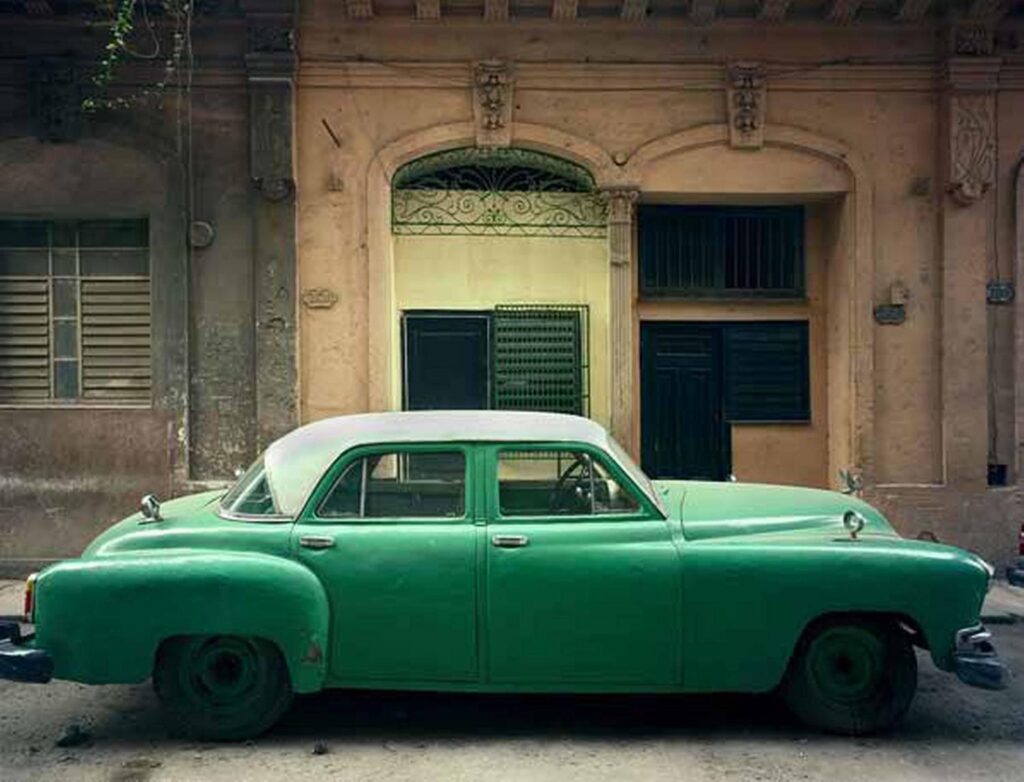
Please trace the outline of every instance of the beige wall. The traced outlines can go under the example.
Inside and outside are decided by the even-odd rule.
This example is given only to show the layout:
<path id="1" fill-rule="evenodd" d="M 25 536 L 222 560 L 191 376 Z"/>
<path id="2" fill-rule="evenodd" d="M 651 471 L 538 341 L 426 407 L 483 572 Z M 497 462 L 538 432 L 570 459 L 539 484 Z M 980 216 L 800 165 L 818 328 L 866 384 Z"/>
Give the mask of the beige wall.
<path id="1" fill-rule="evenodd" d="M 560 237 L 455 236 L 394 236 L 396 319 L 402 311 L 422 309 L 464 310 L 488 310 L 499 304 L 580 304 L 588 306 L 590 416 L 607 426 L 609 422 L 609 344 L 608 340 L 609 294 L 608 252 L 607 240 Z M 392 347 L 392 406 L 401 409 L 401 355 L 397 340 Z"/>
<path id="2" fill-rule="evenodd" d="M 942 123 L 946 38 L 930 25 L 835 26 L 795 23 L 773 27 L 736 21 L 706 29 L 669 21 L 634 31 L 610 20 L 589 20 L 571 28 L 540 20 L 496 27 L 468 19 L 418 25 L 411 21 L 348 22 L 332 3 L 316 0 L 306 8 L 301 40 L 297 125 L 301 289 L 329 287 L 341 297 L 332 309 L 302 309 L 300 324 L 302 418 L 309 419 L 374 407 L 373 387 L 391 373 L 387 345 L 393 345 L 394 284 L 388 218 L 388 177 L 399 164 L 435 150 L 474 144 L 471 62 L 488 58 L 508 58 L 516 67 L 511 131 L 513 143 L 563 155 L 589 167 L 601 187 L 634 187 L 648 200 L 781 200 L 819 204 L 824 286 L 813 334 L 816 410 L 824 415 L 807 430 L 736 428 L 737 469 L 759 478 L 786 479 L 763 469 L 784 443 L 800 481 L 833 484 L 838 466 L 860 470 L 902 530 L 914 535 L 930 524 L 955 536 L 965 523 L 996 558 L 1009 556 L 1014 539 L 1007 498 L 983 485 L 985 453 L 1014 465 L 1023 406 L 1015 379 L 1017 321 L 1012 308 L 985 307 L 982 279 L 944 287 L 959 260 L 943 224 L 980 232 L 979 251 L 992 276 L 1013 274 L 1015 232 L 1014 169 L 1024 149 L 1024 56 L 1006 53 L 998 85 L 997 176 L 985 203 L 959 208 L 948 198 Z M 766 144 L 760 151 L 728 148 L 724 62 L 754 60 L 768 65 Z M 909 291 L 906 322 L 897 326 L 876 325 L 871 309 L 887 300 L 895 283 Z M 988 338 L 962 362 L 942 346 L 967 329 L 960 343 L 974 345 L 978 317 Z M 679 317 L 661 305 L 643 305 L 637 317 Z M 970 522 L 956 501 L 970 496 Z M 777 304 L 776 318 L 796 313 Z M 322 127 L 326 120 L 341 146 Z"/>

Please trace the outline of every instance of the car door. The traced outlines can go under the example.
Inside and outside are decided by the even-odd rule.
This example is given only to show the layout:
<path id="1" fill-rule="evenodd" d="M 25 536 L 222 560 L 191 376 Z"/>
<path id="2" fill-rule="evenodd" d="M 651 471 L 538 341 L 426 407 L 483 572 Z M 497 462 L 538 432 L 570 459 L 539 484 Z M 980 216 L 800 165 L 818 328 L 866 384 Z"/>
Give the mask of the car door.
<path id="1" fill-rule="evenodd" d="M 478 676 L 477 647 L 477 562 L 472 448 L 447 445 L 384 446 L 361 448 L 346 455 L 327 475 L 292 533 L 295 556 L 317 574 L 326 589 L 332 611 L 329 677 L 333 683 L 475 681 Z"/>
<path id="2" fill-rule="evenodd" d="M 485 607 L 488 681 L 529 686 L 574 686 L 580 689 L 615 689 L 619 686 L 667 688 L 681 683 L 682 566 L 667 523 L 607 455 L 584 446 L 540 446 L 508 447 L 495 445 L 487 451 L 488 507 Z"/>

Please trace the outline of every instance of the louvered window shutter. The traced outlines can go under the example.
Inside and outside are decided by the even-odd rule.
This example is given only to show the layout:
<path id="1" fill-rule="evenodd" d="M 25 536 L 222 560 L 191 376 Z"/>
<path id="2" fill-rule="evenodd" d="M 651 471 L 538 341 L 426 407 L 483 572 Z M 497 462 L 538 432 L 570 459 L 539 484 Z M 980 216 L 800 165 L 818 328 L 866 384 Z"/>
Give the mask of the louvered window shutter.
<path id="1" fill-rule="evenodd" d="M 808 328 L 806 322 L 758 322 L 729 324 L 724 327 L 725 405 L 727 419 L 733 422 L 762 422 L 776 421 L 802 422 L 810 420 L 810 395 L 808 341 Z"/>
<path id="2" fill-rule="evenodd" d="M 586 415 L 588 410 L 586 347 L 587 308 L 572 306 L 496 306 L 493 318 L 493 383 L 495 409 L 542 411 Z"/>
<path id="3" fill-rule="evenodd" d="M 151 394 L 151 311 L 147 220 L 0 220 L 0 403 L 93 402 L 108 404 L 147 404 Z"/>
<path id="4" fill-rule="evenodd" d="M 9 403 L 41 401 L 50 397 L 49 320 L 49 282 L 45 279 L 22 279 L 9 277 L 0 279 L 0 402 Z"/>

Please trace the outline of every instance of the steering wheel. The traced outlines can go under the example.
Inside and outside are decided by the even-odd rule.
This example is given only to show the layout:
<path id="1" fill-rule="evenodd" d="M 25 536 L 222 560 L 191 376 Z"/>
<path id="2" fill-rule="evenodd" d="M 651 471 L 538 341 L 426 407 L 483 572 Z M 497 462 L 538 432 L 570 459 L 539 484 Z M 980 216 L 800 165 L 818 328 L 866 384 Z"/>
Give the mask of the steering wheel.
<path id="1" fill-rule="evenodd" d="M 552 512 L 578 510 L 579 504 L 585 500 L 589 508 L 589 488 L 590 477 L 587 471 L 588 461 L 582 457 L 577 457 L 560 475 L 552 491 L 549 502 L 549 507 Z"/>

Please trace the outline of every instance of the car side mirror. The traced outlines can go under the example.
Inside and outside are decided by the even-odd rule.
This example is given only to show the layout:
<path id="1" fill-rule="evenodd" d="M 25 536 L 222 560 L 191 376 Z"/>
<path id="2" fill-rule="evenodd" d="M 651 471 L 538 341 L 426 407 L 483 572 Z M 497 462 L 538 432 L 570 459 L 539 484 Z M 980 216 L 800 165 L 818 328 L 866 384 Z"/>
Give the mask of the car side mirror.
<path id="1" fill-rule="evenodd" d="M 145 519 L 150 522 L 157 522 L 161 520 L 160 511 L 160 503 L 157 497 L 151 493 L 142 498 L 140 505 L 140 510 Z"/>

